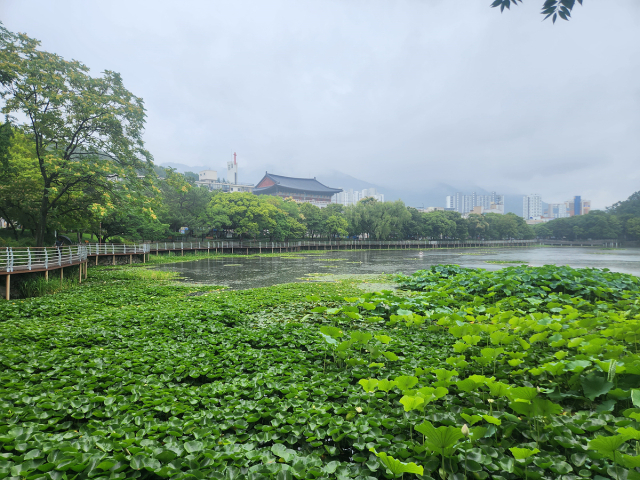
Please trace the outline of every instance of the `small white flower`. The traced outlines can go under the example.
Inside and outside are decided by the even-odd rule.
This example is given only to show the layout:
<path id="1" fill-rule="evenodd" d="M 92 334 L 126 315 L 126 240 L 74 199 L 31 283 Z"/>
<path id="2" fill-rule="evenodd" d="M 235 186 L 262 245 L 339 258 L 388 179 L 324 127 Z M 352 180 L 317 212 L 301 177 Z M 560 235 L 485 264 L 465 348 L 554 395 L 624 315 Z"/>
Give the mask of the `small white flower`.
<path id="1" fill-rule="evenodd" d="M 470 433 L 470 430 L 467 424 L 464 424 L 462 428 L 461 429 L 462 434 L 466 437 L 468 437 Z"/>
<path id="2" fill-rule="evenodd" d="M 360 407 L 356 407 L 355 410 L 359 413 L 363 412 L 362 411 L 362 408 Z"/>

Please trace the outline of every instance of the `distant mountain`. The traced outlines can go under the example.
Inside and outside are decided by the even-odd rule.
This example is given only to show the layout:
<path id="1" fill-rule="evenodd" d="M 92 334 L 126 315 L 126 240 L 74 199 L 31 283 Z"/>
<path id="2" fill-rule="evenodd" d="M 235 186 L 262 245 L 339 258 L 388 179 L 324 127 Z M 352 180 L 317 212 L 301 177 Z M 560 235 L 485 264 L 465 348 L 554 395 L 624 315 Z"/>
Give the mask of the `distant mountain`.
<path id="1" fill-rule="evenodd" d="M 400 190 L 387 187 L 383 185 L 370 183 L 338 171 L 331 171 L 318 177 L 319 181 L 329 186 L 336 188 L 359 190 L 367 188 L 376 188 L 378 192 L 384 194 L 386 201 L 394 201 L 400 199 L 408 206 L 417 207 L 445 207 L 445 197 L 460 192 L 464 194 L 470 194 L 475 191 L 479 195 L 486 195 L 492 192 L 476 186 L 462 188 L 441 182 L 425 185 L 422 191 L 408 190 Z M 504 194 L 505 200 L 505 213 L 512 213 L 522 216 L 522 194 Z M 497 194 L 503 194 L 499 190 Z"/>
<path id="2" fill-rule="evenodd" d="M 442 183 L 430 185 L 426 185 L 422 191 L 415 191 L 399 190 L 382 185 L 365 181 L 339 171 L 335 170 L 321 174 L 317 177 L 318 181 L 328 186 L 336 188 L 359 190 L 374 188 L 380 193 L 385 194 L 385 201 L 394 201 L 400 199 L 408 206 L 417 207 L 444 207 L 445 201 L 445 196 L 457 191 L 455 187 Z"/>

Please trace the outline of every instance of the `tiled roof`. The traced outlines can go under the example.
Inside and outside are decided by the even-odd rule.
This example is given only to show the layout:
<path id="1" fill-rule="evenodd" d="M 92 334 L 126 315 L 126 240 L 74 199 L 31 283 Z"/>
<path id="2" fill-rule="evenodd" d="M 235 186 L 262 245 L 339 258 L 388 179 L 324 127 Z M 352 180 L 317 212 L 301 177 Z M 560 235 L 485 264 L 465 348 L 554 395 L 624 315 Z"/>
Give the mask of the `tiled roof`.
<path id="1" fill-rule="evenodd" d="M 265 193 L 268 191 L 273 190 L 277 186 L 293 190 L 305 192 L 312 192 L 330 194 L 340 193 L 343 190 L 327 187 L 315 179 L 288 177 L 266 173 L 264 178 L 258 183 L 259 186 L 266 177 L 270 179 L 276 184 L 271 186 L 260 188 L 255 188 L 253 193 Z"/>

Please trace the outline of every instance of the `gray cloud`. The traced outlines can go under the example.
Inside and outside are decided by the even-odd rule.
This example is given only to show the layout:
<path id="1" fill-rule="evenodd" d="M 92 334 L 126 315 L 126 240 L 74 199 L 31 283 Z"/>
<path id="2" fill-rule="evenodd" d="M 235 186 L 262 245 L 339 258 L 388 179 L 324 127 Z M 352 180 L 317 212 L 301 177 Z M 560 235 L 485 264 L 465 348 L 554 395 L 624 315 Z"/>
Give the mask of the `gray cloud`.
<path id="1" fill-rule="evenodd" d="M 175 162 L 223 169 L 232 151 L 238 151 L 246 181 L 255 181 L 266 168 L 287 175 L 318 175 L 334 169 L 389 188 L 422 193 L 436 183 L 514 193 L 539 192 L 547 202 L 563 201 L 579 193 L 601 208 L 640 189 L 640 86 L 640 9 L 636 0 L 619 0 L 614 6 L 600 1 L 576 8 L 572 22 L 553 25 L 538 14 L 541 0 L 530 0 L 502 15 L 486 3 L 404 0 L 294 0 L 217 2 L 119 1 L 106 2 L 0 0 L 0 17 L 8 29 L 25 32 L 41 40 L 45 49 L 85 62 L 95 74 L 106 69 L 121 72 L 129 89 L 144 98 L 149 113 L 145 141 L 158 163 Z"/>

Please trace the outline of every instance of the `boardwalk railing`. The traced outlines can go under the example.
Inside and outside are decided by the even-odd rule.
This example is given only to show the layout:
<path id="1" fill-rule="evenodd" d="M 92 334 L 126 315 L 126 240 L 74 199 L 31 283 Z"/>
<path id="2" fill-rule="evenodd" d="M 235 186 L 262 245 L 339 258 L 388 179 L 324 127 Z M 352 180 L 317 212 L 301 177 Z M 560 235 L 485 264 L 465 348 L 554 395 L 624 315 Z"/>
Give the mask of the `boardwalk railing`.
<path id="1" fill-rule="evenodd" d="M 137 244 L 131 245 L 102 243 L 104 244 L 87 244 L 86 247 L 89 256 L 102 255 L 142 254 L 149 253 L 150 249 L 150 244 Z"/>
<path id="2" fill-rule="evenodd" d="M 334 248 L 338 249 L 407 248 L 431 248 L 465 246 L 498 246 L 514 244 L 521 245 L 537 244 L 537 240 L 513 240 L 491 241 L 422 240 L 376 241 L 363 240 L 313 241 L 276 242 L 256 241 L 218 241 L 196 242 L 159 242 L 129 245 L 121 244 L 92 244 L 55 247 L 6 247 L 0 250 L 0 272 L 10 273 L 53 269 L 86 261 L 88 256 L 117 255 L 139 255 L 153 252 L 187 250 L 237 250 L 249 249 L 256 250 L 297 249 L 295 250 Z"/>
<path id="3" fill-rule="evenodd" d="M 138 255 L 161 251 L 194 250 L 227 250 L 258 249 L 262 250 L 339 248 L 343 249 L 396 248 L 429 248 L 467 246 L 498 246 L 514 244 L 523 245 L 537 244 L 537 240 L 505 240 L 499 241 L 413 240 L 391 241 L 347 240 L 337 241 L 304 241 L 282 242 L 250 241 L 167 242 L 159 242 L 129 245 L 121 244 L 91 244 L 56 247 L 6 247 L 0 250 L 0 271 L 6 273 L 53 269 L 86 261 L 88 256 L 115 255 Z"/>
<path id="4" fill-rule="evenodd" d="M 492 241 L 470 240 L 405 240 L 389 241 L 355 240 L 309 241 L 275 242 L 243 240 L 245 241 L 218 241 L 196 242 L 156 242 L 144 245 L 149 247 L 150 251 L 190 250 L 219 249 L 257 249 L 314 248 L 333 247 L 358 249 L 363 248 L 388 248 L 392 247 L 409 248 L 430 248 L 464 246 L 483 246 L 520 245 L 536 245 L 538 240 L 498 240 Z"/>
<path id="5" fill-rule="evenodd" d="M 88 249 L 85 245 L 76 245 L 74 246 L 50 247 L 6 247 L 0 250 L 0 272 L 9 273 L 18 272 L 39 271 L 52 269 L 79 264 L 86 261 Z"/>

